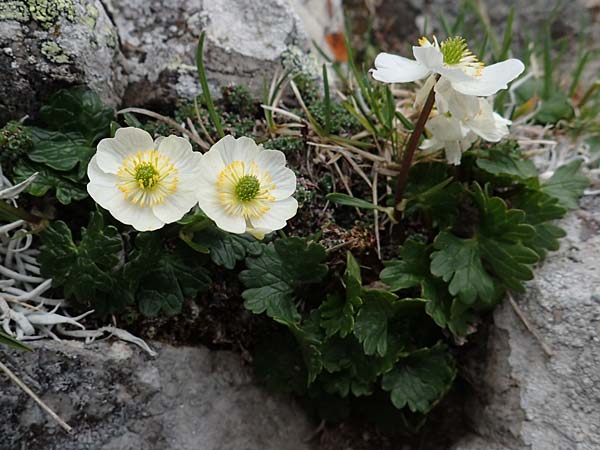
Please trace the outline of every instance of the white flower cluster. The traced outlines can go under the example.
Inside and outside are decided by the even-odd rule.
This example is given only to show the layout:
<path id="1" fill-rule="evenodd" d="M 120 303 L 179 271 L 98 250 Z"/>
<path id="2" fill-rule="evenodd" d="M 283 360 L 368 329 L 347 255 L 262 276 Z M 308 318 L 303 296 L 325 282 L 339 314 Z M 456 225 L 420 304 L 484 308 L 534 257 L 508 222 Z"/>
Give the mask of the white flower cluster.
<path id="1" fill-rule="evenodd" d="M 153 140 L 149 133 L 140 129 L 130 127 L 117 129 L 114 138 L 103 139 L 98 145 L 97 152 L 88 165 L 89 182 L 87 188 L 91 197 L 118 220 L 140 231 L 155 230 L 179 220 L 197 204 L 223 230 L 234 233 L 250 233 L 261 239 L 268 232 L 283 228 L 288 220 L 296 214 L 298 203 L 292 196 L 296 187 L 296 178 L 293 172 L 285 167 L 286 161 L 284 154 L 276 150 L 265 150 L 251 139 L 244 137 L 236 139 L 229 135 L 219 141 L 205 154 L 194 152 L 188 140 L 175 136 Z"/>
<path id="2" fill-rule="evenodd" d="M 508 126 L 511 122 L 494 112 L 488 97 L 507 87 L 508 83 L 520 75 L 524 69 L 523 63 L 516 59 L 510 59 L 486 67 L 468 48 L 465 40 L 460 37 L 450 37 L 440 44 L 434 36 L 432 43 L 426 38 L 419 39 L 419 46 L 412 47 L 415 60 L 385 53 L 379 54 L 375 60 L 375 68 L 370 72 L 376 80 L 388 83 L 411 82 L 428 77 L 423 87 L 417 94 L 417 105 L 422 104 L 432 88 L 435 92 L 435 109 L 426 126 L 430 137 L 423 142 L 421 149 L 428 151 L 445 150 L 446 158 L 450 164 L 460 164 L 462 152 L 466 150 L 479 138 L 492 142 L 498 142 L 509 133 Z"/>

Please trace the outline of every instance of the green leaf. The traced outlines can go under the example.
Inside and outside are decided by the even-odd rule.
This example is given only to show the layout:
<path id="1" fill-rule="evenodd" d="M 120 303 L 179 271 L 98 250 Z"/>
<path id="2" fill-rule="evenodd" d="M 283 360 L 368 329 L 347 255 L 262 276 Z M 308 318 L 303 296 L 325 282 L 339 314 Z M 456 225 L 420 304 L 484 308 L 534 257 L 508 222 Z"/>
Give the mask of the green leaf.
<path id="1" fill-rule="evenodd" d="M 448 176 L 448 168 L 446 164 L 432 163 L 420 163 L 411 168 L 405 196 L 406 202 L 404 209 L 404 216 L 410 216 L 418 212 L 420 217 L 425 216 L 433 225 L 443 229 L 455 223 L 458 215 L 458 208 L 462 201 L 464 188 L 458 183 L 453 182 L 453 178 Z"/>
<path id="2" fill-rule="evenodd" d="M 438 344 L 434 347 L 420 349 L 400 359 L 395 367 L 389 372 L 383 375 L 382 382 L 382 388 L 390 393 L 391 400 L 396 408 L 401 409 L 407 405 L 412 412 L 427 413 L 433 408 L 438 401 L 442 399 L 451 386 L 456 375 L 456 367 L 453 359 L 444 345 Z"/>
<path id="3" fill-rule="evenodd" d="M 0 345 L 4 345 L 15 348 L 15 349 L 27 351 L 32 351 L 31 348 L 22 343 L 18 340 L 0 331 Z"/>
<path id="4" fill-rule="evenodd" d="M 70 230 L 64 222 L 60 221 L 53 222 L 41 235 L 43 244 L 39 258 L 42 276 L 53 279 L 54 286 L 63 286 L 65 294 L 68 298 L 74 298 L 85 305 L 94 299 L 97 291 L 111 292 L 115 282 L 111 273 L 119 262 L 119 254 L 122 250 L 122 240 L 115 227 L 111 226 L 104 226 L 104 221 L 101 213 L 93 212 L 87 228 L 82 228 L 81 234 L 82 238 L 79 244 L 75 244 Z"/>
<path id="5" fill-rule="evenodd" d="M 509 154 L 500 150 L 495 149 L 491 149 L 486 159 L 477 159 L 476 163 L 478 167 L 493 175 L 500 176 L 507 176 L 521 180 L 537 177 L 538 172 L 533 162 L 529 160 L 522 159 L 522 156 L 513 153 Z"/>
<path id="6" fill-rule="evenodd" d="M 437 251 L 433 252 L 431 258 L 431 273 L 437 276 L 442 277 L 444 281 L 449 282 L 449 293 L 458 297 L 465 303 L 471 304 L 478 298 L 489 302 L 494 296 L 494 282 L 483 266 L 481 259 L 480 249 L 477 241 L 473 239 L 461 239 L 447 232 L 442 232 L 435 239 L 434 246 Z"/>
<path id="7" fill-rule="evenodd" d="M 148 317 L 156 317 L 162 311 L 168 315 L 175 315 L 181 312 L 182 300 L 178 295 L 154 290 L 146 290 L 144 289 L 138 293 L 138 305 L 141 313 Z"/>
<path id="8" fill-rule="evenodd" d="M 534 191 L 528 190 L 513 200 L 513 206 L 525 212 L 525 220 L 535 228 L 535 234 L 531 238 L 524 241 L 524 244 L 535 251 L 542 260 L 545 256 L 547 251 L 553 251 L 558 250 L 560 245 L 558 240 L 566 235 L 565 231 L 555 225 L 546 222 L 562 218 L 568 210 L 558 205 L 558 199 L 539 191 Z"/>
<path id="9" fill-rule="evenodd" d="M 40 118 L 50 129 L 65 132 L 78 132 L 87 140 L 89 147 L 101 138 L 109 136 L 111 121 L 115 118 L 112 109 L 105 107 L 96 93 L 83 87 L 76 87 L 59 91 L 51 97 L 47 103 L 40 110 Z"/>
<path id="10" fill-rule="evenodd" d="M 185 256 L 185 247 L 177 248 L 172 253 L 168 253 L 164 247 L 158 234 L 146 232 L 137 234 L 135 242 L 135 247 L 123 269 L 123 279 L 128 285 L 128 291 L 137 292 L 137 300 L 142 313 L 149 316 L 155 316 L 162 312 L 168 315 L 173 315 L 180 312 L 184 299 L 196 296 L 199 291 L 205 291 L 211 286 L 211 280 L 206 269 L 199 264 L 198 258 Z"/>
<path id="11" fill-rule="evenodd" d="M 204 253 L 209 253 L 213 262 L 218 265 L 230 270 L 234 269 L 238 261 L 242 261 L 248 256 L 258 256 L 262 251 L 262 247 L 261 243 L 251 236 L 228 233 L 221 230 L 208 220 L 205 224 L 196 222 L 182 227 L 183 236 L 188 236 L 183 240 L 195 250 Z M 195 231 L 200 225 L 203 225 L 199 230 Z"/>
<path id="12" fill-rule="evenodd" d="M 49 167 L 58 171 L 64 172 L 77 168 L 76 174 L 78 179 L 85 177 L 88 164 L 95 151 L 81 134 L 76 132 L 66 133 L 45 130 L 40 128 L 31 128 L 31 132 L 33 143 L 33 148 L 28 154 L 29 159 L 35 162 L 44 164 Z"/>
<path id="13" fill-rule="evenodd" d="M 348 251 L 346 270 L 344 275 L 344 279 L 346 286 L 346 296 L 345 300 L 334 294 L 328 294 L 327 299 L 319 308 L 321 320 L 320 324 L 326 331 L 327 338 L 339 333 L 340 337 L 344 337 L 352 332 L 354 328 L 356 310 L 361 304 L 362 283 L 361 279 L 360 268 L 352 254 Z"/>
<path id="14" fill-rule="evenodd" d="M 429 247 L 425 244 L 415 239 L 408 239 L 400 249 L 400 260 L 389 261 L 385 262 L 385 266 L 380 275 L 381 280 L 385 283 L 390 286 L 390 291 L 394 292 L 403 289 L 419 286 L 430 275 L 429 264 L 430 266 L 429 253 Z"/>
<path id="15" fill-rule="evenodd" d="M 312 315 L 306 322 L 304 327 L 301 328 L 295 324 L 287 324 L 299 344 L 307 372 L 307 386 L 313 383 L 323 368 L 320 346 L 320 333 L 318 332 L 319 322 L 318 312 Z"/>
<path id="16" fill-rule="evenodd" d="M 368 355 L 378 354 L 383 357 L 386 353 L 388 348 L 388 325 L 390 320 L 394 315 L 396 310 L 394 304 L 398 297 L 392 293 L 383 290 L 369 289 L 363 289 L 363 304 L 357 316 L 355 325 L 354 334 L 363 345 L 364 352 Z"/>
<path id="17" fill-rule="evenodd" d="M 578 208 L 578 200 L 582 195 L 584 190 L 589 184 L 588 178 L 578 173 L 582 162 L 581 160 L 576 160 L 558 168 L 549 180 L 541 183 L 540 190 L 545 193 L 557 199 L 560 205 L 569 209 L 574 209 Z"/>
<path id="18" fill-rule="evenodd" d="M 55 191 L 56 198 L 61 203 L 67 205 L 74 201 L 85 199 L 89 196 L 84 185 L 73 181 L 45 166 L 21 160 L 14 168 L 14 181 L 17 183 L 25 180 L 30 177 L 33 173 L 38 173 L 38 175 L 26 191 L 31 195 L 39 197 L 43 196 L 49 191 Z M 74 174 L 75 179 L 77 174 Z"/>
<path id="19" fill-rule="evenodd" d="M 492 274 L 503 283 L 505 287 L 518 291 L 523 291 L 523 281 L 532 279 L 533 274 L 530 266 L 539 260 L 537 253 L 523 244 L 535 236 L 535 228 L 525 222 L 525 212 L 521 210 L 509 209 L 503 200 L 489 195 L 475 183 L 473 187 L 473 198 L 479 210 L 479 220 L 474 237 L 469 239 L 459 238 L 448 232 L 442 232 L 435 238 L 434 245 L 437 251 L 432 254 L 431 271 L 434 275 L 442 277 L 444 281 L 450 282 L 449 289 L 450 294 L 458 296 L 459 300 L 468 305 L 473 304 L 477 298 L 488 304 L 496 300 L 499 291 L 494 284 Z"/>
<path id="20" fill-rule="evenodd" d="M 326 199 L 332 202 L 340 205 L 356 207 L 358 208 L 371 210 L 378 209 L 382 209 L 378 206 L 368 201 L 345 194 L 341 193 L 331 193 L 326 195 Z"/>
<path id="21" fill-rule="evenodd" d="M 240 279 L 247 288 L 242 295 L 245 300 L 245 307 L 257 314 L 265 312 L 275 320 L 285 324 L 297 323 L 300 317 L 293 299 L 295 289 L 301 285 L 319 282 L 327 274 L 327 266 L 322 263 L 326 257 L 325 249 L 321 245 L 314 243 L 309 243 L 301 238 L 294 237 L 281 239 L 264 247 L 262 254 L 258 257 L 246 259 L 248 270 L 240 272 Z"/>

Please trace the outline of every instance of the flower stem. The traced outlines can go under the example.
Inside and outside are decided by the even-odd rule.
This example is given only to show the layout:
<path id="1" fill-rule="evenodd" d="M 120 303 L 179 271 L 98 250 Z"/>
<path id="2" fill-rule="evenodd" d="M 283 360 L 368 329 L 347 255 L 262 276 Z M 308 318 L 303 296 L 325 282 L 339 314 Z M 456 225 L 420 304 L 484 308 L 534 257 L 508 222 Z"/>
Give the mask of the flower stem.
<path id="1" fill-rule="evenodd" d="M 398 208 L 399 203 L 402 201 L 407 182 L 409 171 L 411 166 L 415 151 L 419 143 L 419 140 L 424 131 L 427 120 L 434 104 L 435 96 L 434 87 L 432 87 L 422 109 L 414 129 L 407 144 L 400 170 L 397 180 L 394 200 L 395 208 L 394 213 L 395 219 L 399 221 L 401 218 L 401 212 Z"/>

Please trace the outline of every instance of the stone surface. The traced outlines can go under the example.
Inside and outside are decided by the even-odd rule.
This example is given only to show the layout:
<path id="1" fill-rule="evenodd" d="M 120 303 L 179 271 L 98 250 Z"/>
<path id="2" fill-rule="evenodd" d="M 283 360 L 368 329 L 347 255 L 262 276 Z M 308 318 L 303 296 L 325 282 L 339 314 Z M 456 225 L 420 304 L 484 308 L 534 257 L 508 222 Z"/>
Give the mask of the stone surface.
<path id="1" fill-rule="evenodd" d="M 239 0 L 16 0 L 0 3 L 0 121 L 21 116 L 36 110 L 44 99 L 58 88 L 76 84 L 85 84 L 97 91 L 105 102 L 113 106 L 172 106 L 177 99 L 194 97 L 200 93 L 196 65 L 196 47 L 202 31 L 206 31 L 205 65 L 210 86 L 219 95 L 219 87 L 232 83 L 248 85 L 256 95 L 261 95 L 264 81 L 269 83 L 278 67 L 302 65 L 310 42 L 289 0 L 266 0 L 259 2 Z"/>
<path id="2" fill-rule="evenodd" d="M 119 67 L 120 55 L 116 31 L 100 0 L 23 0 L 0 3 L 0 123 L 10 118 L 17 118 L 36 110 L 44 99 L 60 87 L 77 84 L 86 84 L 98 92 L 106 103 L 113 105 L 119 103 L 125 88 L 125 80 Z"/>
<path id="3" fill-rule="evenodd" d="M 206 31 L 205 62 L 209 83 L 216 87 L 231 83 L 244 83 L 256 94 L 261 94 L 264 80 L 269 83 L 275 71 L 290 50 L 296 48 L 307 49 L 308 40 L 296 15 L 287 0 L 265 0 L 258 2 L 243 0 L 106 0 L 105 3 L 113 18 L 119 33 L 130 83 L 125 99 L 126 104 L 171 103 L 178 98 L 191 98 L 201 91 L 197 80 L 196 59 L 196 47 L 202 31 Z"/>
<path id="4" fill-rule="evenodd" d="M 472 424 L 480 438 L 469 437 L 456 446 L 454 450 L 591 450 L 600 448 L 600 264 L 600 198 L 584 200 L 583 209 L 572 214 L 561 223 L 569 234 L 562 242 L 560 251 L 550 255 L 537 271 L 535 280 L 529 283 L 527 293 L 515 300 L 553 353 L 550 358 L 544 353 L 539 343 L 519 320 L 507 301 L 494 312 L 494 324 L 490 330 L 486 360 L 470 374 L 469 379 L 477 380 L 475 387 L 479 395 L 471 400 Z"/>
<path id="5" fill-rule="evenodd" d="M 205 348 L 173 347 L 152 342 L 159 355 L 155 360 L 122 342 L 103 342 L 84 347 L 76 343 L 39 342 L 32 344 L 35 352 L 27 353 L 0 349 L 0 359 L 9 366 L 49 405 L 75 429 L 70 436 L 65 433 L 27 396 L 0 373 L 0 450 L 59 450 L 309 450 L 304 440 L 311 435 L 311 425 L 292 401 L 268 393 L 256 385 L 249 371 L 235 354 L 222 351 L 212 352 Z"/>

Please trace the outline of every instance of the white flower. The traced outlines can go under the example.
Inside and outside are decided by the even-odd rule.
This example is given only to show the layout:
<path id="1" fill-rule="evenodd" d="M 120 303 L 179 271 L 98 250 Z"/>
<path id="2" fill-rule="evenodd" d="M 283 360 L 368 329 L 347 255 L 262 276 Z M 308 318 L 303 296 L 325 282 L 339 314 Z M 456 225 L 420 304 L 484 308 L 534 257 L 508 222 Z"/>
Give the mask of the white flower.
<path id="1" fill-rule="evenodd" d="M 87 189 L 91 197 L 101 206 L 106 209 L 119 221 L 131 225 L 139 231 L 147 231 L 159 229 L 167 223 L 176 222 L 197 203 L 196 194 L 199 175 L 199 161 L 203 155 L 193 151 L 189 141 L 176 136 L 171 136 L 154 141 L 149 133 L 137 128 L 129 127 L 117 129 L 115 137 L 101 140 L 97 147 L 97 152 L 90 161 L 87 172 L 90 180 Z"/>
<path id="2" fill-rule="evenodd" d="M 485 67 L 468 48 L 465 40 L 461 37 L 451 37 L 439 44 L 434 36 L 433 43 L 424 37 L 419 40 L 419 46 L 413 46 L 414 60 L 386 53 L 380 53 L 375 60 L 375 69 L 371 70 L 372 75 L 376 80 L 388 83 L 412 82 L 433 74 L 440 74 L 442 79 L 447 79 L 455 90 L 465 95 L 478 96 L 489 96 L 507 87 L 507 84 L 521 74 L 524 69 L 523 63 L 517 59 L 510 59 Z"/>
<path id="3" fill-rule="evenodd" d="M 449 82 L 445 80 L 440 80 L 435 87 L 436 97 L 436 109 L 441 113 L 445 114 L 449 113 L 463 125 L 485 140 L 491 142 L 498 142 L 509 133 L 508 126 L 511 122 L 493 111 L 492 105 L 487 99 L 464 95 L 454 90 Z"/>
<path id="4" fill-rule="evenodd" d="M 427 123 L 427 128 L 430 134 L 429 138 L 424 140 L 420 148 L 425 151 L 432 152 L 443 149 L 445 150 L 446 159 L 449 164 L 455 165 L 459 165 L 461 160 L 462 152 L 467 150 L 478 137 L 467 128 L 460 121 L 453 117 L 445 114 L 439 114 L 431 118 Z"/>
<path id="5" fill-rule="evenodd" d="M 198 192 L 199 205 L 206 215 L 216 222 L 218 227 L 226 231 L 239 234 L 247 232 L 261 239 L 267 233 L 285 227 L 287 221 L 297 213 L 298 202 L 291 196 L 296 188 L 296 178 L 293 172 L 285 167 L 286 161 L 283 153 L 276 150 L 264 150 L 251 139 L 246 137 L 236 139 L 231 136 L 226 136 L 215 144 L 203 156 L 200 162 L 201 174 Z"/>
<path id="6" fill-rule="evenodd" d="M 430 134 L 429 138 L 423 141 L 420 149 L 432 152 L 444 148 L 447 162 L 454 165 L 460 164 L 462 154 L 480 137 L 489 142 L 498 142 L 509 133 L 508 126 L 511 122 L 493 111 L 491 104 L 486 99 L 476 98 L 479 110 L 471 117 L 467 117 L 460 120 L 453 115 L 445 111 L 441 111 L 427 122 L 427 128 Z"/>

